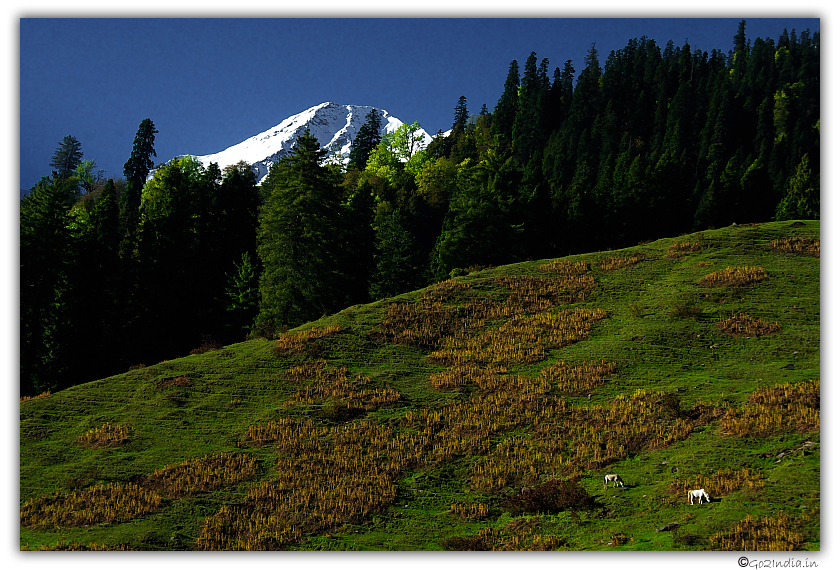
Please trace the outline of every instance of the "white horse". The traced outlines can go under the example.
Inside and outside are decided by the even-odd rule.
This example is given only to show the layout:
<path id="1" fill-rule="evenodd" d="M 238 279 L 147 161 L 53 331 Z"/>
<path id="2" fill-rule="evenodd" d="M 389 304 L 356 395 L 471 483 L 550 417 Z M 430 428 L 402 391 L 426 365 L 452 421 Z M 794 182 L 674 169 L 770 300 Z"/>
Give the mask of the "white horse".
<path id="1" fill-rule="evenodd" d="M 691 505 L 693 505 L 694 498 L 698 498 L 698 504 L 702 504 L 704 497 L 706 502 L 710 502 L 710 498 L 707 492 L 703 489 L 698 489 L 696 490 L 692 490 L 688 491 L 688 497 Z"/>
<path id="2" fill-rule="evenodd" d="M 604 478 L 604 488 L 606 489 L 609 482 L 613 482 L 613 487 L 617 487 L 619 483 L 624 488 L 624 484 L 622 478 L 617 474 L 607 474 Z"/>

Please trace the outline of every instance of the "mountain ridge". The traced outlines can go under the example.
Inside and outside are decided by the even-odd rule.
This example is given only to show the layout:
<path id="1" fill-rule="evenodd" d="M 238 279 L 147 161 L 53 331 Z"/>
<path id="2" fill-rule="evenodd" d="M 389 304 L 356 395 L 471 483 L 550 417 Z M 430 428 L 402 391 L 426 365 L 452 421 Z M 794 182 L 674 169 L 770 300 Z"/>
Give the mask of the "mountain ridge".
<path id="1" fill-rule="evenodd" d="M 330 102 L 324 102 L 287 118 L 276 125 L 241 142 L 215 153 L 204 155 L 191 155 L 200 161 L 205 167 L 214 162 L 222 169 L 228 166 L 244 161 L 251 165 L 259 184 L 263 181 L 271 166 L 289 154 L 295 146 L 298 137 L 308 128 L 311 134 L 317 138 L 322 148 L 326 148 L 340 161 L 347 163 L 353 141 L 360 127 L 366 122 L 367 113 L 376 108 L 383 122 L 379 134 L 383 136 L 394 132 L 405 123 L 385 110 L 374 106 L 346 105 Z M 425 130 L 421 129 L 423 149 L 433 139 Z"/>

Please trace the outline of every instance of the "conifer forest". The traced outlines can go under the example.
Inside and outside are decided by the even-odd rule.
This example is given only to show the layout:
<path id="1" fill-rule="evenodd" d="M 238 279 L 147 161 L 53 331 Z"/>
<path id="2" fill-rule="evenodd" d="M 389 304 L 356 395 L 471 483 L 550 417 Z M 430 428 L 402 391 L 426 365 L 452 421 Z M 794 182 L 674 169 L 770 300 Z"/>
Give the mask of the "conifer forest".
<path id="1" fill-rule="evenodd" d="M 153 144 L 158 131 L 150 117 L 141 121 L 121 179 L 106 179 L 73 135 L 61 141 L 44 176 L 20 201 L 20 396 L 56 391 L 128 370 L 255 337 L 276 338 L 286 330 L 350 306 L 398 295 L 484 267 L 627 247 L 656 239 L 735 224 L 820 218 L 820 33 L 794 32 L 748 42 L 743 21 L 729 46 L 707 52 L 669 42 L 664 47 L 645 37 L 630 40 L 623 49 L 600 55 L 593 44 L 580 71 L 569 60 L 554 67 L 535 52 L 511 63 L 496 106 L 459 100 L 455 102 L 451 132 L 438 134 L 427 147 L 418 150 L 416 121 L 382 137 L 375 112 L 357 135 L 347 164 L 332 162 L 313 136 L 301 135 L 293 152 L 274 165 L 261 185 L 246 162 L 222 169 L 187 156 L 159 162 Z"/>

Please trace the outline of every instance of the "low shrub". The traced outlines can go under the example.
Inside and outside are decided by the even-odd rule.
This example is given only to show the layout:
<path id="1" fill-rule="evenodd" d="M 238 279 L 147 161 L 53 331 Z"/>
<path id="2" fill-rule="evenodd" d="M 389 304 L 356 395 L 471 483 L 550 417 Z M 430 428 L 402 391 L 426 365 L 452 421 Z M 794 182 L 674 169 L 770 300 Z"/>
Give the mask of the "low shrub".
<path id="1" fill-rule="evenodd" d="M 552 514 L 568 509 L 588 509 L 594 507 L 594 500 L 579 483 L 572 481 L 564 481 L 556 479 L 549 479 L 548 481 L 531 489 L 524 489 L 519 493 L 507 498 L 503 503 L 503 507 L 515 516 L 527 513 L 538 514 Z"/>
<path id="2" fill-rule="evenodd" d="M 198 347 L 194 349 L 190 352 L 190 355 L 195 355 L 217 350 L 222 348 L 222 344 L 217 340 L 213 337 L 208 335 L 202 335 L 202 344 Z"/>
<path id="3" fill-rule="evenodd" d="M 703 312 L 702 308 L 695 304 L 686 302 L 678 305 L 670 312 L 671 316 L 677 318 L 686 318 L 697 319 L 701 317 Z"/>

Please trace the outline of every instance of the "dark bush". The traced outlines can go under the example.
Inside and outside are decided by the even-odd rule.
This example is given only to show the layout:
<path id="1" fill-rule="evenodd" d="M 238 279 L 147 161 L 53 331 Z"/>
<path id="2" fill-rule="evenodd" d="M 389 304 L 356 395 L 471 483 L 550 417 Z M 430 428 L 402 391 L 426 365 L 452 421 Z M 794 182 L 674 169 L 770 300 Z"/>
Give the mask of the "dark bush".
<path id="1" fill-rule="evenodd" d="M 594 500 L 583 487 L 574 481 L 563 481 L 556 479 L 551 479 L 533 488 L 508 497 L 502 504 L 513 516 L 529 513 L 545 514 L 556 513 L 568 509 L 591 509 L 594 505 Z"/>
<path id="2" fill-rule="evenodd" d="M 202 354 L 206 352 L 218 350 L 218 349 L 222 348 L 222 344 L 218 340 L 211 336 L 207 335 L 202 335 L 202 343 L 200 347 L 193 349 L 190 353 L 190 355 Z"/>
<path id="3" fill-rule="evenodd" d="M 498 533 L 493 529 L 489 527 L 479 532 L 479 534 L 465 537 L 451 537 L 445 540 L 440 543 L 445 550 L 456 551 L 488 551 L 493 550 L 494 545 L 498 538 Z"/>
<path id="4" fill-rule="evenodd" d="M 671 316 L 678 318 L 686 318 L 699 319 L 702 315 L 703 311 L 702 308 L 695 304 L 691 303 L 684 303 L 677 305 L 671 313 Z"/>
<path id="5" fill-rule="evenodd" d="M 624 531 L 613 534 L 610 541 L 610 546 L 619 546 L 623 545 L 627 543 L 629 539 Z"/>

